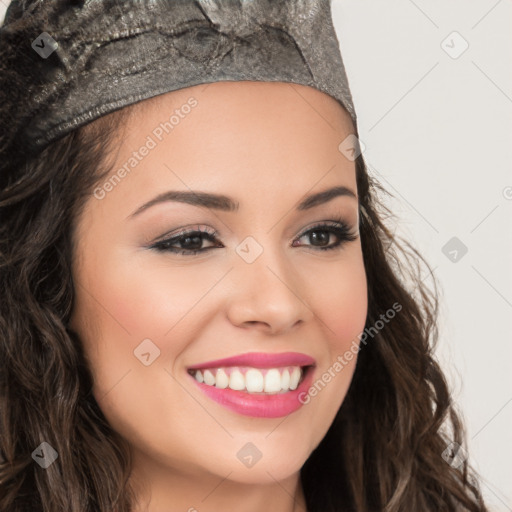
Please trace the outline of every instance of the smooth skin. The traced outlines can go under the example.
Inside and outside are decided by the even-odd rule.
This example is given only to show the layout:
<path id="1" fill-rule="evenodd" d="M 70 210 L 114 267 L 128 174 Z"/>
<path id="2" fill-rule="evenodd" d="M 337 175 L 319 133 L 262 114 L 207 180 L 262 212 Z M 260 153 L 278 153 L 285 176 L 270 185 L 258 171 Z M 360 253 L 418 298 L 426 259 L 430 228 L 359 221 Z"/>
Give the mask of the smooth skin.
<path id="1" fill-rule="evenodd" d="M 347 393 L 357 360 L 354 356 L 308 403 L 285 418 L 254 418 L 231 411 L 203 395 L 186 370 L 195 364 L 249 352 L 302 352 L 315 358 L 314 383 L 325 374 L 363 332 L 367 311 L 367 284 L 360 239 L 355 165 L 337 147 L 354 129 L 349 115 L 332 97 L 308 86 L 278 82 L 216 82 L 175 91 L 141 102 L 119 130 L 118 147 L 112 153 L 115 174 L 151 136 L 158 143 L 101 199 L 91 195 L 76 225 L 73 269 L 76 297 L 71 326 L 80 335 L 94 378 L 94 396 L 109 422 L 128 442 L 134 454 L 132 481 L 141 500 L 135 512 L 216 512 L 220 510 L 289 512 L 306 510 L 299 477 L 299 470 L 326 433 Z M 163 201 L 132 215 L 137 209 L 160 194 L 170 190 L 204 192 L 227 195 L 240 204 L 237 211 L 226 211 L 174 201 Z M 192 256 L 150 248 L 156 241 L 199 228 L 217 233 L 215 242 L 204 239 L 173 242 L 175 248 L 212 248 Z M 341 218 L 357 237 L 325 252 L 318 247 L 337 245 L 338 235 L 319 229 L 315 234 L 302 234 L 319 222 L 335 223 Z M 306 196 L 336 186 L 346 186 L 357 196 L 340 195 L 304 211 L 295 208 Z M 156 127 L 193 97 L 198 103 L 159 141 L 152 135 Z M 251 264 L 242 258 L 236 249 L 249 236 L 264 250 Z M 147 366 L 133 353 L 146 338 L 159 349 L 160 355 Z M 249 442 L 263 455 L 251 468 L 243 464 L 236 454 Z"/>

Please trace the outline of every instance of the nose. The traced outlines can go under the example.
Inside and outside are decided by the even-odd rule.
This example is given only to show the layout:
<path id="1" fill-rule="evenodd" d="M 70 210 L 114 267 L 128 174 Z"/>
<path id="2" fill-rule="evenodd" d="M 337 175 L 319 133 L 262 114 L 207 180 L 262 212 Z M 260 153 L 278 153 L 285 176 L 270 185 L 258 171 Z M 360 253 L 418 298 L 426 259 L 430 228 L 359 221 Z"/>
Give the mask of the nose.
<path id="1" fill-rule="evenodd" d="M 233 325 L 244 328 L 252 327 L 268 334 L 281 334 L 295 328 L 298 324 L 308 322 L 313 316 L 313 312 L 307 301 L 300 275 L 286 264 L 283 256 L 266 249 L 255 262 L 249 263 L 240 258 L 235 262 L 235 269 L 231 272 L 232 286 L 227 309 L 227 315 Z"/>

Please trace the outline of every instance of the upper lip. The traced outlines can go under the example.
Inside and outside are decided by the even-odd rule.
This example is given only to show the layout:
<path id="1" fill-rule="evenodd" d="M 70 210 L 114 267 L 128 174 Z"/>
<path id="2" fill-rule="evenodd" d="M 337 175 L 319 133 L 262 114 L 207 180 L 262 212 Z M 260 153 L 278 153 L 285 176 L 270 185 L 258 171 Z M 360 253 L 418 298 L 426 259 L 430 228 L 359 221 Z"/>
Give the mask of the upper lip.
<path id="1" fill-rule="evenodd" d="M 206 362 L 195 365 L 189 367 L 189 369 L 195 369 L 212 368 L 232 366 L 249 366 L 257 368 L 271 368 L 289 366 L 309 366 L 315 364 L 315 359 L 305 354 L 294 352 L 272 353 L 251 352 L 226 358 Z"/>

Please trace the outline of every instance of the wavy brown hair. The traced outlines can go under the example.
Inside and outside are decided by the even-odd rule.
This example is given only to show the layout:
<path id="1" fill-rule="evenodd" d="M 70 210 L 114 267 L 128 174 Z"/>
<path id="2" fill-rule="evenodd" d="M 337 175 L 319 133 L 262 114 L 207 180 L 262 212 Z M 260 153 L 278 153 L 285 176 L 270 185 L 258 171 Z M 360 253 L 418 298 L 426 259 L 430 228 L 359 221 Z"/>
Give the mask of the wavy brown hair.
<path id="1" fill-rule="evenodd" d="M 132 512 L 137 495 L 129 485 L 132 463 L 129 447 L 107 421 L 92 394 L 93 380 L 79 336 L 68 327 L 74 301 L 74 285 L 71 271 L 75 249 L 75 225 L 96 184 L 112 170 L 111 154 L 115 151 L 119 126 L 134 105 L 109 114 L 69 134 L 33 155 L 16 146 L 15 128 L 26 122 L 23 100 L 27 84 L 13 83 L 10 91 L 0 91 L 0 335 L 0 510 L 4 512 L 108 512 Z M 401 304 L 402 310 L 361 348 L 350 388 L 328 432 L 301 469 L 301 479 L 309 512 L 486 512 L 476 475 L 466 459 L 459 466 L 444 459 L 449 443 L 465 446 L 465 433 L 460 414 L 453 402 L 444 376 L 433 354 L 437 342 L 438 286 L 432 275 L 433 290 L 427 287 L 422 276 L 432 273 L 427 261 L 408 242 L 393 235 L 386 223 L 394 217 L 379 196 L 388 193 L 368 172 L 362 154 L 355 161 L 360 210 L 360 234 L 368 286 L 368 313 L 365 327 L 370 330 L 393 303 Z M 31 457 L 41 443 L 46 441 L 58 452 L 58 459 L 44 470 Z"/>

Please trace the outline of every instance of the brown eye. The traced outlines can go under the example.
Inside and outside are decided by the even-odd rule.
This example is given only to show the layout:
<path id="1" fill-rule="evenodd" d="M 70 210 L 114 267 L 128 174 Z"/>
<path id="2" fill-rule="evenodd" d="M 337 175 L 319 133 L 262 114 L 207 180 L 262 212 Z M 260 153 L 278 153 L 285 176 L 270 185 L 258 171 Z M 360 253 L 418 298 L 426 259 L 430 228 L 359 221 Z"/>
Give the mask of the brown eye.
<path id="1" fill-rule="evenodd" d="M 187 255 L 192 255 L 212 249 L 214 246 L 203 248 L 202 245 L 206 239 L 207 240 L 213 243 L 217 241 L 216 236 L 217 232 L 211 232 L 199 230 L 184 232 L 180 234 L 158 242 L 149 247 L 161 251 L 165 251 Z"/>
<path id="2" fill-rule="evenodd" d="M 351 233 L 350 229 L 346 223 L 342 221 L 340 221 L 335 224 L 320 224 L 311 228 L 301 235 L 299 238 L 309 237 L 309 241 L 311 242 L 311 246 L 319 250 L 326 250 L 335 249 L 341 247 L 345 242 L 352 241 L 357 239 L 357 235 Z M 331 245 L 328 245 L 332 234 L 336 235 L 338 241 Z"/>

